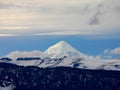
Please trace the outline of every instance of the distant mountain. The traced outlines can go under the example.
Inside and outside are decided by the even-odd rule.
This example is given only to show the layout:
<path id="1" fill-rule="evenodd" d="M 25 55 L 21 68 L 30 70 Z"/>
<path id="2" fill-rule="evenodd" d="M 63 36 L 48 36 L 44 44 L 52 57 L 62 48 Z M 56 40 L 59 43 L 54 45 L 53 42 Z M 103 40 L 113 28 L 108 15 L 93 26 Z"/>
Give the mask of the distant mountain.
<path id="1" fill-rule="evenodd" d="M 85 57 L 87 56 L 81 53 L 70 45 L 66 42 L 65 41 L 61 41 L 56 44 L 50 47 L 43 53 L 42 57 L 45 58 L 61 58 L 65 56 L 70 57 Z"/>
<path id="2" fill-rule="evenodd" d="M 8 61 L 8 62 L 23 66 L 32 66 L 45 67 L 43 68 L 50 67 L 57 67 L 61 66 L 66 67 L 78 68 L 87 69 L 95 69 L 99 70 L 97 69 L 108 70 L 116 70 L 120 71 L 120 60 L 118 59 L 113 59 L 109 60 L 103 59 L 93 58 L 92 56 L 92 58 L 80 52 L 74 48 L 66 42 L 65 41 L 61 41 L 56 44 L 52 46 L 51 46 L 45 51 L 43 53 L 39 51 L 25 52 L 16 51 L 11 53 L 7 55 L 10 59 L 10 56 L 13 60 L 12 61 Z"/>

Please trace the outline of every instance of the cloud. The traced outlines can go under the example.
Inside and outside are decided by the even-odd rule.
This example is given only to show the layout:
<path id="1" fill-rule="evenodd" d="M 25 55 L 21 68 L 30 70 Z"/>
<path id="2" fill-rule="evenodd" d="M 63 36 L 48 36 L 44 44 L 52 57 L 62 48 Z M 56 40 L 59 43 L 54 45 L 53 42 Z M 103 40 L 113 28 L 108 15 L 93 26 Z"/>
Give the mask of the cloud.
<path id="1" fill-rule="evenodd" d="M 115 12 L 116 10 L 119 14 L 120 12 L 120 6 L 116 6 L 115 8 Z"/>
<path id="2" fill-rule="evenodd" d="M 29 0 L 3 0 L 1 1 L 0 2 L 1 6 L 0 13 L 0 33 L 9 34 L 39 34 L 37 33 L 44 34 L 50 34 L 51 36 L 51 33 L 55 35 L 62 34 L 61 32 L 65 32 L 63 34 L 69 35 L 76 34 L 82 35 L 86 35 L 90 33 L 94 35 L 95 34 L 100 34 L 116 33 L 120 33 L 120 27 L 119 22 L 120 24 L 120 17 L 119 19 L 120 13 L 119 9 L 120 5 L 119 0 L 72 0 L 49 0 L 45 1 L 41 0 L 33 0 L 35 1 Z M 15 27 L 24 27 L 20 29 Z M 4 26 L 4 30 L 3 28 Z"/>
<path id="3" fill-rule="evenodd" d="M 105 49 L 104 52 L 106 54 L 111 53 L 111 50 L 109 49 Z"/>
<path id="4" fill-rule="evenodd" d="M 0 34 L 0 37 L 12 36 L 19 36 L 16 34 Z"/>
<path id="5" fill-rule="evenodd" d="M 8 30 L 12 29 L 13 31 L 13 29 L 17 30 L 22 29 L 29 29 L 29 27 L 0 27 L 2 30 Z"/>
<path id="6" fill-rule="evenodd" d="M 116 48 L 112 50 L 111 49 L 111 53 L 116 54 L 120 54 L 120 47 Z"/>
<path id="7" fill-rule="evenodd" d="M 35 50 L 33 51 L 14 51 L 10 53 L 7 55 L 5 56 L 10 58 L 14 60 L 15 60 L 20 57 L 40 57 L 40 56 L 42 52 L 38 51 L 39 50 Z"/>
<path id="8" fill-rule="evenodd" d="M 116 47 L 116 48 L 112 50 L 108 49 L 104 50 L 104 53 L 107 54 L 118 54 L 119 56 L 120 52 L 120 47 Z"/>
<path id="9" fill-rule="evenodd" d="M 100 22 L 99 17 L 101 16 L 101 12 L 97 12 L 91 19 L 90 17 L 89 23 L 90 25 L 99 24 Z"/>
<path id="10" fill-rule="evenodd" d="M 13 6 L 15 6 L 13 4 L 3 3 L 0 2 L 0 9 L 8 9 L 12 7 Z"/>
<path id="11" fill-rule="evenodd" d="M 101 24 L 100 23 L 100 18 L 103 14 L 104 10 L 103 7 L 104 9 L 104 3 L 103 2 L 101 3 L 96 6 L 96 11 L 94 15 L 93 13 L 93 15 L 89 20 L 89 25 Z"/>

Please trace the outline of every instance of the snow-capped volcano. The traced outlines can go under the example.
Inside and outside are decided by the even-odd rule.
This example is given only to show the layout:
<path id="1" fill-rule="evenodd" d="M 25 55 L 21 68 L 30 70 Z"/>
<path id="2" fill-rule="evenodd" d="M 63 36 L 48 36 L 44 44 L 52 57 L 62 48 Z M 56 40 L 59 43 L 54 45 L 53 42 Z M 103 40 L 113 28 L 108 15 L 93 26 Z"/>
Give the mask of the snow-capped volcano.
<path id="1" fill-rule="evenodd" d="M 65 56 L 70 57 L 85 57 L 87 56 L 81 53 L 70 45 L 66 42 L 65 41 L 61 41 L 56 44 L 50 47 L 43 53 L 42 57 L 44 58 L 48 57 L 49 58 L 61 58 Z"/>
<path id="2" fill-rule="evenodd" d="M 91 57 L 84 54 L 80 52 L 74 48 L 66 42 L 65 41 L 61 41 L 56 44 L 52 46 L 50 46 L 47 50 L 42 53 L 39 51 L 26 52 L 22 52 L 16 51 L 9 54 L 6 56 L 12 59 L 12 61 L 4 61 L 7 62 L 23 66 L 36 66 L 44 68 L 49 67 L 56 67 L 60 66 L 67 67 L 79 68 L 88 69 L 97 69 L 112 70 L 116 70 L 120 71 L 120 61 L 117 59 L 106 60 L 99 58 L 100 59 L 92 57 Z M 19 60 L 19 56 L 21 59 L 21 57 L 25 58 L 24 57 L 30 58 L 33 57 L 34 60 Z M 37 60 L 39 59 L 34 59 L 36 57 L 41 59 Z"/>

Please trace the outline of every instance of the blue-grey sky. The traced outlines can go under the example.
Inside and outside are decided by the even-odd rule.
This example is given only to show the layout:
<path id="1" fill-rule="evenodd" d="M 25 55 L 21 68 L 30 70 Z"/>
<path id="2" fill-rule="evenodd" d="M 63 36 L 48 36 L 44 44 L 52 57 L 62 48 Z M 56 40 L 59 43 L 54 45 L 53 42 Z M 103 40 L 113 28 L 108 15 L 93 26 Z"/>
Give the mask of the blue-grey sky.
<path id="1" fill-rule="evenodd" d="M 28 51 L 36 49 L 39 50 L 43 51 L 51 45 L 61 40 L 64 40 L 71 44 L 77 49 L 81 51 L 90 55 L 95 55 L 103 53 L 113 53 L 114 50 L 118 52 L 119 52 L 120 42 L 120 10 L 120 0 L 33 0 L 0 0 L 0 56 L 8 53 L 15 50 L 21 50 Z"/>
<path id="2" fill-rule="evenodd" d="M 118 48 L 117 51 L 115 51 L 114 55 L 120 55 L 120 38 L 109 38 L 108 36 L 108 38 L 93 36 L 95 37 L 88 36 L 72 35 L 42 35 L 40 36 L 22 36 L 6 37 L 1 37 L 0 40 L 0 56 L 3 56 L 9 53 L 17 50 L 22 51 L 28 51 L 28 52 L 36 50 L 42 51 L 42 52 L 46 50 L 49 46 L 53 45 L 62 40 L 66 41 L 68 43 L 81 52 L 85 54 L 90 56 L 94 56 L 106 54 L 106 55 L 111 53 L 112 55 L 111 51 L 115 49 L 116 48 Z"/>

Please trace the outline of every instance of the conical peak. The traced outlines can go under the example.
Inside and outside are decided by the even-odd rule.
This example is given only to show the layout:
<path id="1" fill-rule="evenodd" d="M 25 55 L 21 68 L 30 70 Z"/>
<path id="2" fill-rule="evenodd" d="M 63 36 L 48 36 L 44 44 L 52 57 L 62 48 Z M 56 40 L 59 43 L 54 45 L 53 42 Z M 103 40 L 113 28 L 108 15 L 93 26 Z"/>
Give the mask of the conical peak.
<path id="1" fill-rule="evenodd" d="M 70 45 L 68 43 L 64 41 L 61 41 L 56 44 L 57 46 L 58 44 L 61 45 Z"/>
<path id="2" fill-rule="evenodd" d="M 56 58 L 60 58 L 64 56 L 73 57 L 77 57 L 82 56 L 84 55 L 70 45 L 66 42 L 65 41 L 61 41 L 56 44 L 50 47 L 44 52 L 43 57 Z"/>
<path id="3" fill-rule="evenodd" d="M 71 49 L 69 50 L 74 49 L 71 45 L 64 41 L 61 41 L 50 47 L 51 48 L 55 48 L 68 50 Z"/>
<path id="4" fill-rule="evenodd" d="M 66 43 L 68 42 L 66 42 L 62 40 L 62 41 L 57 42 L 63 44 Z"/>

